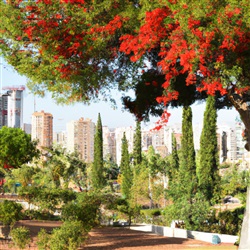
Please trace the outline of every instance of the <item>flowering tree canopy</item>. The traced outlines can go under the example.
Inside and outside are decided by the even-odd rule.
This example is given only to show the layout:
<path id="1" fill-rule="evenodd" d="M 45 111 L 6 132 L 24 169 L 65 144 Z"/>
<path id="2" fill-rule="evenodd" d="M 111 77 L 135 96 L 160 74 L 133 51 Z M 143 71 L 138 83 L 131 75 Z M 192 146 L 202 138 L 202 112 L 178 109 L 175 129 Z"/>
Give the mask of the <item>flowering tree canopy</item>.
<path id="1" fill-rule="evenodd" d="M 125 106 L 140 119 L 147 118 L 150 113 L 159 115 L 162 111 L 164 106 L 172 105 L 176 106 L 181 105 L 186 106 L 209 95 L 216 95 L 219 101 L 226 100 L 228 105 L 234 106 L 240 114 L 246 128 L 250 130 L 250 123 L 248 106 L 250 79 L 250 19 L 249 14 L 250 4 L 248 0 L 226 0 L 220 1 L 204 0 L 194 1 L 181 0 L 124 1 L 118 0 L 42 0 L 32 1 L 11 0 L 0 2 L 1 13 L 0 18 L 0 49 L 5 58 L 18 72 L 27 76 L 30 80 L 29 87 L 36 93 L 41 94 L 45 91 L 51 91 L 54 97 L 60 102 L 72 102 L 79 101 L 87 103 L 103 95 L 108 98 L 108 91 L 117 87 L 119 91 L 134 89 L 136 98 L 132 100 L 129 96 L 123 99 Z"/>

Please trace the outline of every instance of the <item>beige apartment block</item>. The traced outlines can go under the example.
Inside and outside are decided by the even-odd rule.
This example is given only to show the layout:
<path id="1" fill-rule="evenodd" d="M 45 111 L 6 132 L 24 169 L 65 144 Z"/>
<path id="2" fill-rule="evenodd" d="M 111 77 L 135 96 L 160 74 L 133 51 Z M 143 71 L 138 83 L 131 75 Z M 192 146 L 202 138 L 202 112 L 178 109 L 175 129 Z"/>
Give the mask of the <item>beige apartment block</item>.
<path id="1" fill-rule="evenodd" d="M 72 121 L 68 123 L 67 124 L 67 149 L 70 153 L 75 151 L 79 153 L 80 154 L 80 158 L 86 162 L 87 163 L 93 162 L 94 156 L 94 142 L 95 126 L 94 121 L 93 123 L 91 119 L 87 119 L 81 118 L 77 121 Z"/>
<path id="2" fill-rule="evenodd" d="M 41 147 L 51 147 L 53 143 L 53 118 L 52 114 L 43 112 L 42 110 L 41 112 L 34 112 L 32 115 L 32 125 L 31 134 L 32 140 L 37 140 L 38 138 L 38 146 Z"/>

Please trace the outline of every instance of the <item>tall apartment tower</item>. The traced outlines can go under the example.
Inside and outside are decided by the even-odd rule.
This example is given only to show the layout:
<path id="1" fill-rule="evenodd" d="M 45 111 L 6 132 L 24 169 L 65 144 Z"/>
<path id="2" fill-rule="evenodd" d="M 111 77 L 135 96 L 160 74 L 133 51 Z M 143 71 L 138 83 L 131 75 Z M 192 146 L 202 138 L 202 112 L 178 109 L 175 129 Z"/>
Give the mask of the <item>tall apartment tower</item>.
<path id="1" fill-rule="evenodd" d="M 52 114 L 42 111 L 40 112 L 34 112 L 32 115 L 32 123 L 31 136 L 32 140 L 39 139 L 38 146 L 43 147 L 51 147 L 53 143 L 53 118 Z"/>
<path id="2" fill-rule="evenodd" d="M 225 162 L 223 161 L 230 162 L 235 162 L 237 159 L 237 149 L 236 138 L 235 129 L 233 129 L 229 126 L 225 125 L 219 125 L 217 129 L 217 134 L 221 135 L 219 137 L 221 140 L 222 141 L 217 144 L 220 146 L 220 162 Z"/>
<path id="3" fill-rule="evenodd" d="M 4 94 L 0 96 L 0 128 L 2 128 L 4 126 L 8 126 L 8 94 Z"/>
<path id="4" fill-rule="evenodd" d="M 116 162 L 116 145 L 115 134 L 115 130 L 116 129 L 112 128 L 111 129 L 106 126 L 103 126 L 103 155 L 104 159 L 107 159 L 108 156 L 108 159 L 114 161 L 112 162 Z"/>
<path id="5" fill-rule="evenodd" d="M 93 123 L 91 119 L 87 119 L 81 118 L 77 121 L 72 121 L 68 123 L 67 124 L 67 149 L 70 153 L 75 151 L 79 153 L 80 154 L 80 158 L 86 162 L 87 163 L 93 162 L 94 156 L 94 142 L 95 126 L 94 121 Z"/>
<path id="6" fill-rule="evenodd" d="M 23 92 L 25 89 L 25 87 L 21 85 L 22 86 L 17 86 L 5 87 L 2 89 L 7 90 L 6 94 L 1 95 L 0 98 L 0 127 L 5 126 L 16 128 L 22 128 L 23 126 Z"/>
<path id="7" fill-rule="evenodd" d="M 134 134 L 134 129 L 131 125 L 130 127 L 124 127 L 116 128 L 115 131 L 116 150 L 116 162 L 119 166 L 121 162 L 121 157 L 122 141 L 123 135 L 125 131 L 126 138 L 128 142 L 128 150 L 130 153 L 133 152 Z"/>

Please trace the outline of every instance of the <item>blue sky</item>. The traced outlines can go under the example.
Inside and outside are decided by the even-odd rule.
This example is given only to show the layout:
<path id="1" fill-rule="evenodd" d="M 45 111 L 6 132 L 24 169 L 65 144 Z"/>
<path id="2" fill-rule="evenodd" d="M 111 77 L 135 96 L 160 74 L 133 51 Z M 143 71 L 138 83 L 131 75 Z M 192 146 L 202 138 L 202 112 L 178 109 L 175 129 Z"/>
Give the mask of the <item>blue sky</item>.
<path id="1" fill-rule="evenodd" d="M 26 87 L 24 94 L 24 123 L 31 123 L 31 116 L 34 111 L 35 106 L 37 111 L 43 110 L 52 114 L 54 118 L 54 131 L 61 131 L 66 129 L 66 123 L 72 120 L 77 120 L 81 117 L 86 118 L 90 118 L 95 123 L 99 112 L 101 114 L 102 124 L 111 128 L 131 126 L 134 126 L 135 122 L 133 115 L 132 115 L 126 111 L 122 111 L 122 106 L 119 97 L 117 99 L 118 107 L 115 111 L 112 107 L 110 103 L 101 102 L 92 104 L 89 106 L 78 103 L 78 104 L 67 106 L 58 105 L 51 99 L 48 93 L 45 98 L 40 98 L 36 97 L 34 101 L 34 97 Z M 16 72 L 7 63 L 3 62 L 1 69 L 1 75 L 0 80 L 3 87 L 18 85 L 26 85 L 27 79 L 21 76 Z M 231 126 L 234 126 L 235 117 L 239 114 L 234 110 L 222 110 L 218 112 L 218 124 L 227 124 Z M 193 124 L 202 122 L 205 104 L 192 104 L 193 116 Z M 182 109 L 177 109 L 169 110 L 171 114 L 169 122 L 170 126 L 176 123 L 181 123 Z M 157 118 L 152 118 L 149 123 L 142 125 L 147 126 L 153 125 L 157 120 Z"/>

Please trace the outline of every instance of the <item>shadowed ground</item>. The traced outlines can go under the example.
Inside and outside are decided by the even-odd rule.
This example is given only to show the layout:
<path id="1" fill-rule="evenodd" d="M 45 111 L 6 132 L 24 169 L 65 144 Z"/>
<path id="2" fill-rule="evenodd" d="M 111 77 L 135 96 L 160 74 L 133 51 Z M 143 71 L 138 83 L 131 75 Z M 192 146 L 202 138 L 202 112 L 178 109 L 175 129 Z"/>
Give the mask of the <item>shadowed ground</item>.
<path id="1" fill-rule="evenodd" d="M 139 231 L 131 230 L 127 228 L 113 227 L 106 227 L 102 228 L 97 228 L 92 230 L 89 234 L 89 238 L 84 248 L 81 249 L 88 250 L 152 250 L 183 249 L 203 249 L 212 250 L 216 249 L 225 250 L 235 250 L 238 248 L 232 244 L 220 243 L 222 244 L 214 245 L 214 244 L 196 240 L 179 238 L 165 237 L 156 235 L 149 233 Z"/>
<path id="2" fill-rule="evenodd" d="M 130 228 L 118 227 L 105 227 L 101 228 L 96 228 L 91 231 L 88 238 L 87 242 L 80 248 L 77 250 L 166 250 L 170 249 L 187 250 L 195 249 L 206 250 L 235 250 L 238 248 L 232 244 L 222 244 L 214 245 L 211 243 L 189 239 L 167 237 L 159 236 L 154 234 L 133 230 L 128 229 Z M 29 228 L 31 233 L 32 241 L 27 249 L 28 250 L 38 250 L 36 243 L 37 238 L 37 234 L 41 228 L 45 228 L 48 232 L 53 230 L 53 228 L 61 226 L 61 222 L 45 221 L 36 221 L 26 220 L 24 221 L 20 221 L 14 226 L 24 226 Z M 10 241 L 1 239 L 0 242 L 0 250 L 15 250 L 18 248 L 14 248 Z"/>

